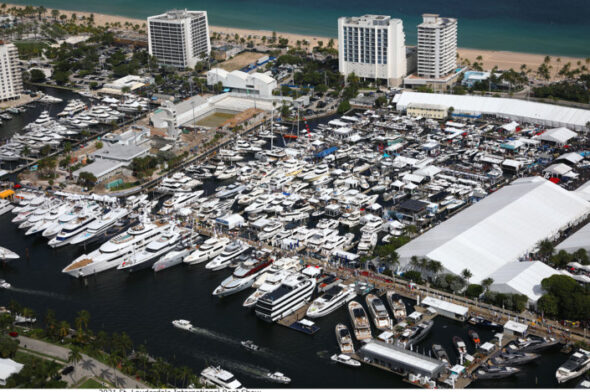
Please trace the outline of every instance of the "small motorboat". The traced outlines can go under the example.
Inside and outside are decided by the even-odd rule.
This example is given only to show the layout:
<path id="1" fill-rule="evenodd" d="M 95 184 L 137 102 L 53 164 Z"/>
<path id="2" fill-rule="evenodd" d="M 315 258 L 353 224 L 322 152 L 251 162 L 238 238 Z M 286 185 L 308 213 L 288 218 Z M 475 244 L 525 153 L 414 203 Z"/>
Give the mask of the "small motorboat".
<path id="1" fill-rule="evenodd" d="M 0 279 L 0 288 L 5 289 L 9 289 L 11 286 L 12 285 L 3 279 Z"/>
<path id="2" fill-rule="evenodd" d="M 478 347 L 480 346 L 481 342 L 480 338 L 478 334 L 475 330 L 471 329 L 469 329 L 468 332 L 468 334 L 475 346 Z"/>
<path id="3" fill-rule="evenodd" d="M 357 360 L 353 359 L 348 355 L 344 354 L 335 354 L 331 356 L 331 360 L 348 366 L 355 367 L 360 367 L 361 363 Z"/>
<path id="4" fill-rule="evenodd" d="M 192 325 L 189 320 L 180 319 L 178 320 L 176 320 L 172 321 L 173 326 L 180 329 L 187 330 L 191 330 L 193 326 Z"/>
<path id="5" fill-rule="evenodd" d="M 505 378 L 513 375 L 519 372 L 520 370 L 519 368 L 504 366 L 483 366 L 474 373 L 478 379 L 496 379 Z"/>
<path id="6" fill-rule="evenodd" d="M 456 336 L 454 336 L 452 340 L 453 340 L 453 343 L 458 353 L 458 354 L 463 355 L 467 354 L 467 351 L 465 342 L 460 337 Z"/>
<path id="7" fill-rule="evenodd" d="M 241 345 L 245 348 L 252 351 L 257 351 L 260 349 L 258 345 L 254 344 L 255 343 L 251 340 L 247 340 L 245 341 L 241 341 Z"/>
<path id="8" fill-rule="evenodd" d="M 275 382 L 285 384 L 289 384 L 291 381 L 291 379 L 280 372 L 275 372 L 273 373 L 267 373 L 266 377 Z"/>

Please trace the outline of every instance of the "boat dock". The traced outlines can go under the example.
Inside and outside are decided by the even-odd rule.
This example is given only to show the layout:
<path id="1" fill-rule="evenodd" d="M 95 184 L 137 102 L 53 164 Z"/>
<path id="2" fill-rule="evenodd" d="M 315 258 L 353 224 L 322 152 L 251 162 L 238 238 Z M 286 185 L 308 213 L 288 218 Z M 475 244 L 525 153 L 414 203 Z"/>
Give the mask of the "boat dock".
<path id="1" fill-rule="evenodd" d="M 282 319 L 277 322 L 278 324 L 289 328 L 306 334 L 311 335 L 317 332 L 320 328 L 314 323 L 304 318 L 308 309 L 310 305 L 309 302 L 292 314 Z"/>

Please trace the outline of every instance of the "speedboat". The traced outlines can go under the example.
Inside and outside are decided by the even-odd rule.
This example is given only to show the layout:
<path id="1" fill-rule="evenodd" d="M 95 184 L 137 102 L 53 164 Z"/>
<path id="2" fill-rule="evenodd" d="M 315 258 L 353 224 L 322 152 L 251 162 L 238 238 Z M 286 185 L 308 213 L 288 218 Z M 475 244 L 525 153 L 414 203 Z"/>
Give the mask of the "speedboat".
<path id="1" fill-rule="evenodd" d="M 471 329 L 469 329 L 468 332 L 468 334 L 475 346 L 477 347 L 481 344 L 481 340 L 479 336 L 475 330 Z"/>
<path id="2" fill-rule="evenodd" d="M 254 344 L 255 343 L 251 340 L 247 340 L 245 341 L 241 341 L 241 345 L 245 348 L 252 351 L 257 351 L 260 349 L 258 345 Z"/>
<path id="3" fill-rule="evenodd" d="M 202 371 L 200 375 L 201 382 L 206 385 L 213 385 L 225 389 L 234 390 L 242 388 L 242 384 L 238 381 L 232 373 L 219 367 L 209 366 Z"/>
<path id="4" fill-rule="evenodd" d="M 355 367 L 360 367 L 361 365 L 362 364 L 358 361 L 353 359 L 348 355 L 344 354 L 335 354 L 331 356 L 331 360 L 348 366 Z"/>
<path id="5" fill-rule="evenodd" d="M 212 294 L 219 297 L 222 297 L 230 295 L 246 289 L 252 286 L 257 276 L 270 267 L 274 260 L 267 252 L 257 252 L 256 256 L 250 258 L 235 269 L 233 273 L 227 278 L 214 290 Z"/>
<path id="6" fill-rule="evenodd" d="M 172 325 L 177 328 L 189 331 L 193 328 L 192 324 L 188 321 L 183 319 L 178 319 L 180 320 L 176 320 L 172 321 Z"/>
<path id="7" fill-rule="evenodd" d="M 342 353 L 354 353 L 354 346 L 353 342 L 352 337 L 348 328 L 343 324 L 340 323 L 335 326 L 335 331 L 338 344 Z"/>
<path id="8" fill-rule="evenodd" d="M 16 207 L 15 206 L 5 199 L 0 199 L 0 216 L 14 209 Z"/>
<path id="9" fill-rule="evenodd" d="M 313 301 L 309 308 L 307 309 L 306 316 L 312 318 L 317 318 L 325 316 L 331 313 L 356 297 L 354 289 L 344 285 L 340 284 L 329 289 L 321 296 Z"/>
<path id="10" fill-rule="evenodd" d="M 211 237 L 205 241 L 202 245 L 183 260 L 184 263 L 191 264 L 196 264 L 204 262 L 212 259 L 222 253 L 225 247 L 230 241 L 228 238 L 222 237 Z"/>
<path id="11" fill-rule="evenodd" d="M 474 316 L 476 317 L 472 317 L 468 320 L 468 324 L 469 323 L 476 326 L 484 328 L 488 328 L 494 330 L 502 331 L 503 330 L 503 326 L 497 323 L 488 320 L 480 316 Z"/>
<path id="12" fill-rule="evenodd" d="M 4 280 L 5 279 L 0 279 L 0 288 L 4 289 L 8 289 L 11 288 L 11 284 Z"/>
<path id="13" fill-rule="evenodd" d="M 556 376 L 557 380 L 560 384 L 580 376 L 590 369 L 590 351 L 579 349 L 573 353 L 567 361 L 558 368 L 556 372 Z"/>
<path id="14" fill-rule="evenodd" d="M 227 267 L 231 264 L 232 259 L 249 250 L 250 246 L 238 240 L 236 240 L 228 244 L 224 249 L 222 253 L 215 257 L 215 258 L 205 265 L 205 268 L 211 270 L 215 271 L 223 269 Z"/>
<path id="15" fill-rule="evenodd" d="M 519 368 L 503 366 L 496 366 L 482 365 L 479 369 L 475 371 L 475 375 L 476 375 L 478 379 L 499 379 L 508 377 L 513 375 L 519 372 L 520 370 Z"/>
<path id="16" fill-rule="evenodd" d="M 369 311 L 373 319 L 375 325 L 377 329 L 384 330 L 391 330 L 393 326 L 392 321 L 382 300 L 373 294 L 368 294 L 366 297 L 366 301 Z"/>
<path id="17" fill-rule="evenodd" d="M 291 381 L 291 379 L 280 372 L 276 372 L 272 373 L 268 372 L 266 375 L 267 378 L 275 382 L 281 383 L 284 384 L 289 384 Z"/>
<path id="18" fill-rule="evenodd" d="M 348 304 L 349 313 L 354 329 L 355 337 L 359 340 L 367 340 L 372 338 L 372 334 L 370 324 L 366 312 L 360 303 L 353 301 Z"/>
<path id="19" fill-rule="evenodd" d="M 0 260 L 6 261 L 7 260 L 15 260 L 20 258 L 20 256 L 16 253 L 4 247 L 0 247 Z"/>

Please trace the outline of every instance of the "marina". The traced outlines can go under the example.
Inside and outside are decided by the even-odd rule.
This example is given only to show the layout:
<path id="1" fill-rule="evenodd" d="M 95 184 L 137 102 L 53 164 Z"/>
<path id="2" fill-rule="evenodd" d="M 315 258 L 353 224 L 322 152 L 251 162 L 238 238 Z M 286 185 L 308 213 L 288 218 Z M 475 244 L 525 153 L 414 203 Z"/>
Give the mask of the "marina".
<path id="1" fill-rule="evenodd" d="M 450 157 L 392 158 L 379 151 L 381 141 L 398 138 L 400 130 L 392 136 L 378 131 L 361 137 L 366 140 L 352 149 L 343 144 L 341 159 L 326 159 L 330 164 L 316 164 L 317 154 L 333 143 L 340 145 L 327 119 L 309 140 L 275 141 L 280 147 L 269 147 L 269 140 L 257 144 L 259 128 L 242 138 L 265 148 L 244 154 L 247 158 L 233 165 L 214 158 L 198 164 L 213 175 L 209 178 L 196 170 L 183 170 L 168 174 L 147 190 L 148 198 L 74 201 L 72 194 L 31 192 L 31 206 L 54 202 L 68 207 L 59 216 L 45 212 L 47 236 L 24 236 L 22 222 L 37 224 L 26 204 L 0 217 L 8 232 L 7 248 L 28 258 L 6 268 L 4 276 L 11 286 L 0 295 L 23 300 L 34 296 L 42 306 L 63 308 L 82 302 L 108 330 L 109 312 L 99 309 L 107 303 L 110 308 L 130 311 L 113 328 L 124 328 L 163 355 L 173 349 L 179 359 L 200 366 L 212 358 L 247 385 L 269 385 L 289 379 L 291 386 L 321 385 L 301 375 L 310 370 L 286 357 L 280 366 L 289 377 L 276 370 L 265 354 L 267 349 L 249 350 L 259 365 L 245 365 L 231 349 L 247 336 L 279 356 L 291 351 L 296 358 L 316 364 L 319 371 L 330 364 L 332 355 L 344 346 L 334 335 L 335 324 L 347 323 L 350 336 L 356 336 L 355 352 L 347 348 L 339 363 L 355 360 L 364 364 L 357 370 L 342 366 L 328 368 L 339 380 L 325 381 L 325 386 L 362 386 L 350 372 L 369 372 L 375 385 L 456 386 L 484 386 L 518 366 L 517 378 L 506 378 L 523 386 L 535 386 L 540 375 L 526 364 L 526 347 L 498 356 L 513 338 L 495 336 L 495 328 L 516 316 L 485 309 L 466 300 L 447 301 L 449 294 L 420 286 L 411 286 L 378 272 L 360 271 L 353 265 L 359 254 L 368 254 L 389 235 L 388 239 L 400 237 L 409 225 L 428 228 L 468 207 L 477 193 L 493 192 L 507 179 L 485 176 L 486 167 L 478 174 L 462 169 Z M 129 325 L 149 308 L 132 309 L 118 299 L 130 291 L 156 304 L 158 296 L 166 293 L 167 304 L 155 305 L 157 318 L 168 315 L 166 324 L 155 321 L 154 329 Z M 409 128 L 415 137 L 427 131 L 412 118 L 375 120 L 372 112 L 356 112 L 355 133 L 370 125 L 386 129 Z M 249 326 L 238 332 L 198 316 L 206 310 L 219 314 L 220 320 L 236 317 Z M 273 280 L 266 277 L 277 264 L 276 271 L 291 270 L 262 292 L 250 309 L 242 306 L 247 298 Z M 553 350 L 543 354 L 543 365 L 555 370 L 567 357 Z M 225 348 L 194 353 L 187 342 L 210 344 L 222 342 Z M 309 318 L 311 304 L 323 294 L 327 312 Z M 168 321 L 182 316 L 195 321 L 177 320 L 175 327 L 193 332 L 176 337 Z M 308 352 L 310 334 L 329 355 Z M 440 344 L 448 354 L 446 363 L 432 354 L 432 344 Z M 453 350 L 454 335 L 462 339 L 465 351 Z M 42 271 L 58 278 L 52 281 L 37 281 Z M 376 355 L 390 355 L 397 358 L 395 364 L 385 362 Z M 477 336 L 478 344 L 466 323 L 472 314 L 478 316 L 469 326 Z M 55 261 L 37 266 L 40 254 Z M 204 375 L 214 381 L 220 370 L 211 370 Z M 449 370 L 471 357 L 460 372 Z M 435 161 L 446 174 L 433 174 Z M 557 385 L 557 379 L 546 379 L 543 385 Z M 167 340 L 153 337 L 154 331 L 168 336 Z M 195 300 L 199 303 L 198 312 L 189 310 Z M 418 360 L 419 370 L 406 364 Z M 130 220 L 122 225 L 114 225 L 123 217 Z M 343 296 L 331 306 L 331 296 Z M 97 292 L 112 293 L 97 299 Z M 179 252 L 168 259 L 167 251 Z M 357 295 L 344 295 L 348 288 Z M 421 158 L 426 163 L 415 169 Z M 486 363 L 498 357 L 494 365 Z M 370 150 L 373 143 L 379 152 Z M 282 156 L 278 150 L 292 154 Z"/>

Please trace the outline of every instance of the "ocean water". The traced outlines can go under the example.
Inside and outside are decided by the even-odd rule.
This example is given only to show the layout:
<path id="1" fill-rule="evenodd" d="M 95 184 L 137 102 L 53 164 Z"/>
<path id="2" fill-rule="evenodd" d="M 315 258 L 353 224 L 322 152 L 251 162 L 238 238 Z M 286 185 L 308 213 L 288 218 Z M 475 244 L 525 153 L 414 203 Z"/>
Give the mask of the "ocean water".
<path id="1" fill-rule="evenodd" d="M 417 1 L 385 0 L 375 0 L 366 3 L 353 0 L 174 0 L 163 2 L 156 0 L 89 0 L 82 2 L 67 0 L 15 0 L 14 3 L 40 5 L 52 8 L 86 11 L 141 18 L 160 13 L 172 8 L 207 10 L 210 24 L 214 25 L 279 31 L 333 37 L 337 37 L 337 18 L 341 16 L 354 16 L 368 13 L 385 14 L 400 18 L 404 21 L 407 44 L 416 44 L 416 26 L 421 19 L 421 13 L 430 12 L 459 19 L 459 46 L 461 47 L 583 57 L 590 57 L 590 1 L 586 0 L 500 0 L 448 1 L 427 0 Z"/>

